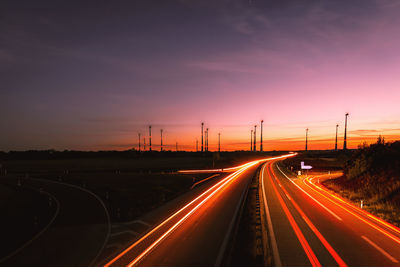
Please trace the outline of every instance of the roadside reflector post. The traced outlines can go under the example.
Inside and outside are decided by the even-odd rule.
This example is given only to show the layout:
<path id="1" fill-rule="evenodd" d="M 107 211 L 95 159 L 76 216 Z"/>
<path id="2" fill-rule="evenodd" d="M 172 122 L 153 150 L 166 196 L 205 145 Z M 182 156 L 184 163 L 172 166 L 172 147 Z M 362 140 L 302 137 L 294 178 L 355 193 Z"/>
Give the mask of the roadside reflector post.
<path id="1" fill-rule="evenodd" d="M 362 210 L 363 208 L 363 200 L 361 200 L 360 207 Z"/>

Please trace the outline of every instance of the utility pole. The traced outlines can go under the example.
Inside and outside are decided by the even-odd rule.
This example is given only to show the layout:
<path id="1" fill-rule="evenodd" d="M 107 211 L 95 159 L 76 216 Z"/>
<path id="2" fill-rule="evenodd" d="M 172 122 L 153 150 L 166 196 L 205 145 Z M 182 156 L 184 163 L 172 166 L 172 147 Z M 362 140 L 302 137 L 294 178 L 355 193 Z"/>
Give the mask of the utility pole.
<path id="1" fill-rule="evenodd" d="M 196 139 L 196 152 L 198 152 L 198 139 Z"/>
<path id="2" fill-rule="evenodd" d="M 151 137 L 152 139 L 151 130 L 152 126 L 150 124 L 149 129 L 149 151 L 153 151 L 152 150 Z"/>
<path id="3" fill-rule="evenodd" d="M 254 128 L 254 141 L 253 139 L 254 143 L 254 147 L 253 148 L 254 152 L 256 152 L 256 131 L 257 125 L 255 125 Z"/>
<path id="4" fill-rule="evenodd" d="M 347 119 L 349 115 L 349 113 L 346 113 L 345 116 L 345 126 L 344 139 L 343 150 L 346 150 L 347 148 Z"/>
<path id="5" fill-rule="evenodd" d="M 204 150 L 203 145 L 203 137 L 204 131 L 203 130 L 204 124 L 202 121 L 201 126 L 201 152 L 205 151 Z"/>
<path id="6" fill-rule="evenodd" d="M 261 120 L 261 129 L 260 144 L 260 152 L 263 152 L 263 120 Z"/>
<path id="7" fill-rule="evenodd" d="M 141 150 L 140 141 L 141 143 L 141 135 L 139 132 L 138 135 L 139 139 L 138 148 L 139 153 Z"/>
<path id="8" fill-rule="evenodd" d="M 220 139 L 221 133 L 218 133 L 218 152 L 220 152 Z"/>
<path id="9" fill-rule="evenodd" d="M 251 141 L 250 146 L 251 150 L 249 151 L 253 151 L 253 128 L 251 131 Z"/>
<path id="10" fill-rule="evenodd" d="M 146 140 L 145 135 L 143 141 L 144 139 L 144 151 L 146 151 Z"/>
<path id="11" fill-rule="evenodd" d="M 308 151 L 308 133 L 309 129 L 307 127 L 306 132 L 306 140 L 305 147 L 305 151 Z"/>
<path id="12" fill-rule="evenodd" d="M 160 151 L 163 151 L 163 129 L 161 129 L 160 132 L 161 136 L 161 140 Z"/>
<path id="13" fill-rule="evenodd" d="M 339 125 L 337 123 L 336 127 L 336 131 L 335 146 L 335 151 L 337 151 L 338 145 L 337 141 L 338 143 L 338 129 Z"/>

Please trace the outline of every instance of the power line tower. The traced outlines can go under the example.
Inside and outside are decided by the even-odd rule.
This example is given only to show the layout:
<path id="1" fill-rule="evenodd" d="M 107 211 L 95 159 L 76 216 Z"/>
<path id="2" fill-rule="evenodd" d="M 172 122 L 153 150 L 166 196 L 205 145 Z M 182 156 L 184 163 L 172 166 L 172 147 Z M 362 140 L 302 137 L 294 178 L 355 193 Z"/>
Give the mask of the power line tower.
<path id="1" fill-rule="evenodd" d="M 138 134 L 139 141 L 138 146 L 138 150 L 140 153 L 141 149 L 141 135 L 139 132 Z"/>
<path id="2" fill-rule="evenodd" d="M 347 119 L 349 115 L 349 113 L 346 113 L 345 116 L 345 128 L 344 137 L 343 150 L 346 150 L 347 148 Z"/>
<path id="3" fill-rule="evenodd" d="M 261 120 L 261 131 L 260 135 L 261 133 L 260 140 L 260 152 L 263 152 L 263 120 Z"/>
<path id="4" fill-rule="evenodd" d="M 149 151 L 152 151 L 152 147 L 151 140 L 152 136 L 151 131 L 152 126 L 150 124 L 149 129 Z"/>
<path id="5" fill-rule="evenodd" d="M 218 133 L 218 152 L 220 152 L 220 139 L 221 133 Z"/>
<path id="6" fill-rule="evenodd" d="M 305 151 L 308 151 L 308 133 L 309 129 L 307 127 L 306 132 L 306 140 L 305 147 Z"/>
<path id="7" fill-rule="evenodd" d="M 255 125 L 254 128 L 254 141 L 253 139 L 254 143 L 254 147 L 253 148 L 254 152 L 256 152 L 256 133 L 257 125 Z"/>
<path id="8" fill-rule="evenodd" d="M 160 130 L 161 138 L 160 151 L 163 151 L 163 129 Z"/>
<path id="9" fill-rule="evenodd" d="M 204 150 L 203 144 L 204 142 L 203 138 L 204 130 L 204 124 L 202 121 L 201 126 L 201 152 L 205 151 Z"/>
<path id="10" fill-rule="evenodd" d="M 336 131 L 335 146 L 335 151 L 339 150 L 338 149 L 338 129 L 339 125 L 337 123 L 336 127 Z"/>
<path id="11" fill-rule="evenodd" d="M 250 151 L 253 151 L 253 128 L 251 131 L 251 140 L 250 147 Z"/>

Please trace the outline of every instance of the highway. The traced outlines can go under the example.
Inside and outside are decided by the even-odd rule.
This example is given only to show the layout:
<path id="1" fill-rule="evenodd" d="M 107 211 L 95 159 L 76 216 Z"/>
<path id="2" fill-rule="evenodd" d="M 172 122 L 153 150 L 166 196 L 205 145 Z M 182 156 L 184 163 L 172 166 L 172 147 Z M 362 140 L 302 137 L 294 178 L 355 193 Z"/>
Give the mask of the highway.
<path id="1" fill-rule="evenodd" d="M 275 266 L 399 266 L 400 254 L 400 229 L 386 222 L 347 202 L 329 191 L 317 182 L 327 178 L 327 176 L 303 178 L 291 177 L 284 173 L 275 160 L 264 164 L 260 173 L 260 184 L 263 192 L 262 197 L 268 224 L 268 234 Z"/>
<path id="2" fill-rule="evenodd" d="M 258 166 L 269 159 L 264 159 L 250 162 L 236 168 L 232 168 L 233 173 L 225 177 L 197 196 L 191 201 L 171 214 L 163 221 L 128 247 L 104 266 L 219 266 L 225 261 L 225 254 L 229 250 L 230 242 L 235 224 L 238 218 L 239 211 L 249 184 L 255 174 Z"/>

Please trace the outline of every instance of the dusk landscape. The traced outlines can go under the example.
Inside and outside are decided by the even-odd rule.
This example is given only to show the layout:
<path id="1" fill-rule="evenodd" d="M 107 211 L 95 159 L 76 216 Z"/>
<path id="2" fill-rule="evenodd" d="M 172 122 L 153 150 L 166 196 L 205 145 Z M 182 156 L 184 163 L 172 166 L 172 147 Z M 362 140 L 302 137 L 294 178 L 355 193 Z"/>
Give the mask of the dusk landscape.
<path id="1" fill-rule="evenodd" d="M 0 266 L 378 266 L 399 266 L 400 257 L 400 2 L 389 0 L 320 1 L 262 0 L 40 1 L 4 1 L 0 10 L 0 158 L 0 205 L 2 241 L 0 248 Z"/>

